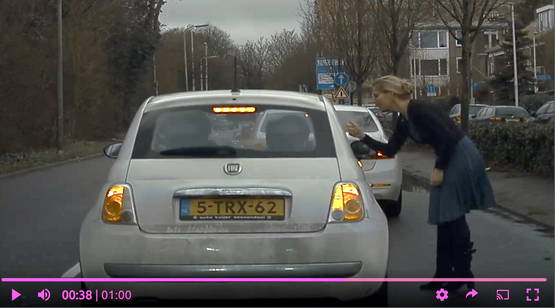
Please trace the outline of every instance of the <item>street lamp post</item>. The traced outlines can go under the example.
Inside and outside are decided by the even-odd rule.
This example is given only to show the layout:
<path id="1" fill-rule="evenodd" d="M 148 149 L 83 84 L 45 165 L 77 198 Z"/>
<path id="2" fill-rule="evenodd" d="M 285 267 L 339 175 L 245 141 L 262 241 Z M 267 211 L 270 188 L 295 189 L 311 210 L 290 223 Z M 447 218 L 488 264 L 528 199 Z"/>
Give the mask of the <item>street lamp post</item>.
<path id="1" fill-rule="evenodd" d="M 209 25 L 207 24 L 203 24 L 201 25 L 194 25 L 190 32 L 191 34 L 191 55 L 192 79 L 192 90 L 194 91 L 196 90 L 195 83 L 195 75 L 194 56 L 194 30 L 198 28 L 206 27 Z"/>
<path id="2" fill-rule="evenodd" d="M 57 139 L 56 137 L 57 152 L 61 153 L 63 149 L 64 126 L 63 123 L 64 119 L 63 114 L 63 50 L 62 13 L 62 0 L 58 0 L 57 14 L 58 20 L 58 86 L 57 90 L 58 98 L 57 130 Z"/>
<path id="3" fill-rule="evenodd" d="M 516 45 L 515 21 L 514 10 L 514 4 L 511 3 L 512 28 L 513 51 L 513 56 L 514 78 L 513 78 L 515 101 L 515 106 L 519 106 L 518 79 L 517 58 L 517 53 L 516 55 L 517 50 Z"/>
<path id="4" fill-rule="evenodd" d="M 186 92 L 187 91 L 189 91 L 188 73 L 187 64 L 186 41 L 186 31 L 189 30 L 191 34 L 191 58 L 192 64 L 191 62 L 192 74 L 192 89 L 194 92 L 195 88 L 195 84 L 194 57 L 194 40 L 193 31 L 197 28 L 206 27 L 209 25 L 207 24 L 196 25 L 188 24 L 183 33 L 183 43 L 184 63 L 185 85 Z"/>
<path id="5" fill-rule="evenodd" d="M 207 90 L 208 90 L 208 46 L 207 42 L 204 42 L 205 56 L 205 74 L 204 72 L 205 80 L 205 84 L 204 89 Z"/>
<path id="6" fill-rule="evenodd" d="M 208 59 L 218 58 L 218 56 L 213 55 L 208 57 L 207 52 L 204 53 L 207 55 L 201 58 L 201 64 L 203 60 L 204 62 L 205 67 L 204 80 L 204 89 L 205 91 L 208 90 Z"/>
<path id="7" fill-rule="evenodd" d="M 533 37 L 533 64 L 534 82 L 534 93 L 536 93 L 538 92 L 537 79 L 537 67 L 536 48 L 536 31 L 535 31 L 532 33 Z"/>

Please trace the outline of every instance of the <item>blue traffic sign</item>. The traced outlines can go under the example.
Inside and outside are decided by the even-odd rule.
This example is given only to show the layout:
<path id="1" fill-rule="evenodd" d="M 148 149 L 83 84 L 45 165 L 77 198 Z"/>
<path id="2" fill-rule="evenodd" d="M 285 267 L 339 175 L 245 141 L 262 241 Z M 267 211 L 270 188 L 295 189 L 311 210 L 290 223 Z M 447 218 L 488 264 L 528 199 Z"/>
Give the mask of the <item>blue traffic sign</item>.
<path id="1" fill-rule="evenodd" d="M 339 73 L 335 75 L 334 81 L 336 86 L 341 87 L 347 86 L 349 82 L 349 78 L 347 74 L 345 73 Z"/>
<path id="2" fill-rule="evenodd" d="M 344 65 L 343 61 L 339 58 L 327 57 L 316 57 L 316 75 L 317 89 L 322 90 L 336 90 L 335 77 L 339 73 L 344 73 Z"/>

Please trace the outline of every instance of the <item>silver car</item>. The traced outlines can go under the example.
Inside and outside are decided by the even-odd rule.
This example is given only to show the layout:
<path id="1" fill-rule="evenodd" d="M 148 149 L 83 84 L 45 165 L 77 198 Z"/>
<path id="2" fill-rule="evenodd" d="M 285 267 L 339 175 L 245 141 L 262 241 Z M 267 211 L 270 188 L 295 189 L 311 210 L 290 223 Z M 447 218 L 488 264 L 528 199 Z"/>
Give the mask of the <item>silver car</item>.
<path id="1" fill-rule="evenodd" d="M 331 103 L 320 96 L 290 92 L 242 90 L 241 92 L 219 91 L 184 93 L 152 97 L 142 104 L 130 126 L 123 143 L 107 146 L 105 154 L 116 159 L 97 202 L 83 221 L 80 233 L 80 262 L 83 277 L 201 278 L 308 277 L 382 278 L 386 276 L 388 257 L 388 224 L 345 137 L 345 131 Z M 227 283 L 202 281 L 185 283 L 125 283 L 124 288 L 132 290 L 135 297 L 150 297 L 167 299 L 268 298 L 331 297 L 344 300 L 368 297 L 384 299 L 386 284 L 381 282 L 320 282 L 316 283 L 250 282 Z M 264 113 L 289 113 L 269 122 L 265 127 L 264 144 L 257 144 L 256 124 Z M 87 282 L 85 288 L 114 289 L 113 282 Z"/>
<path id="2" fill-rule="evenodd" d="M 391 157 L 379 152 L 371 152 L 362 159 L 363 169 L 367 182 L 372 189 L 376 198 L 382 207 L 387 216 L 392 217 L 396 217 L 400 215 L 402 204 L 402 168 L 396 155 Z M 382 142 L 387 143 L 387 139 L 383 128 L 380 122 L 373 112 L 364 107 L 340 105 L 334 105 L 341 123 L 345 127 L 347 123 L 351 121 L 357 124 L 366 134 L 375 139 Z M 347 135 L 348 139 L 351 143 L 358 139 Z"/>

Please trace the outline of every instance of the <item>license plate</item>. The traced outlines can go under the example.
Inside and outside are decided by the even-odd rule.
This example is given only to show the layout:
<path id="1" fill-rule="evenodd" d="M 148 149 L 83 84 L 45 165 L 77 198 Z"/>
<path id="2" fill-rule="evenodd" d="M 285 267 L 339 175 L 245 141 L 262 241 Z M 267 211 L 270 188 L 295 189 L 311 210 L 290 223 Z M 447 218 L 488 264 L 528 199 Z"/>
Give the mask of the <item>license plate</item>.
<path id="1" fill-rule="evenodd" d="M 183 220 L 284 220 L 285 214 L 285 204 L 284 199 L 276 198 L 184 198 L 180 200 L 180 219 Z"/>
<path id="2" fill-rule="evenodd" d="M 506 119 L 507 122 L 520 122 L 520 119 Z"/>

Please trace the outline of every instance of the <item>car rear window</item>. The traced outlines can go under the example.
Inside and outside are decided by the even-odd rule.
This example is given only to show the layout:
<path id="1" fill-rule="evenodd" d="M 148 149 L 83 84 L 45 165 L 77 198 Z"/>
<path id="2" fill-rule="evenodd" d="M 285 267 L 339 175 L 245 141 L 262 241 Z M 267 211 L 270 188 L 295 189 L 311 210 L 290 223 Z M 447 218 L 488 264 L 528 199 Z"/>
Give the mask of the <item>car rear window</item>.
<path id="1" fill-rule="evenodd" d="M 512 107 L 500 107 L 496 108 L 496 114 L 497 116 L 508 117 L 525 117 L 529 116 L 528 112 L 525 109 Z"/>
<path id="2" fill-rule="evenodd" d="M 326 112 L 307 109 L 298 108 L 257 105 L 255 113 L 236 113 L 218 114 L 211 111 L 213 106 L 193 107 L 184 107 L 156 110 L 145 113 L 141 121 L 133 152 L 132 158 L 220 158 L 224 157 L 243 158 L 311 157 L 335 157 L 336 155 L 328 118 Z"/>
<path id="3" fill-rule="evenodd" d="M 357 111 L 337 110 L 338 117 L 341 123 L 342 127 L 345 127 L 351 121 L 355 123 L 360 128 L 365 132 L 374 132 L 378 131 L 378 127 L 369 112 L 361 111 Z"/>

